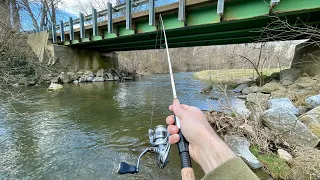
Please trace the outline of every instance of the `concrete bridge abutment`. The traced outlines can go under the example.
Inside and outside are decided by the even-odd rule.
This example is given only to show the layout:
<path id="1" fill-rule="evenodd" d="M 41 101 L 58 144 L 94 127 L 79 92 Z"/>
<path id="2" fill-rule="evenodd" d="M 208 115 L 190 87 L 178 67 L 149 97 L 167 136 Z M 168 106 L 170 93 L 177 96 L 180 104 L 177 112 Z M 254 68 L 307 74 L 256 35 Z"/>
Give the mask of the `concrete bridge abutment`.
<path id="1" fill-rule="evenodd" d="M 305 42 L 297 45 L 295 49 L 295 52 L 291 67 L 299 69 L 303 72 L 304 72 L 312 76 L 320 74 L 320 45 L 311 41 L 307 41 Z"/>
<path id="2" fill-rule="evenodd" d="M 117 53 L 112 52 L 108 53 L 94 50 L 82 49 L 74 48 L 62 45 L 52 44 L 51 37 L 50 33 L 46 31 L 38 32 L 39 33 L 30 34 L 28 38 L 28 43 L 31 47 L 34 54 L 38 57 L 40 62 L 46 63 L 49 66 L 55 66 L 58 70 L 66 72 L 72 71 L 74 72 L 82 70 L 99 71 L 97 70 L 102 69 L 118 68 L 118 57 Z"/>

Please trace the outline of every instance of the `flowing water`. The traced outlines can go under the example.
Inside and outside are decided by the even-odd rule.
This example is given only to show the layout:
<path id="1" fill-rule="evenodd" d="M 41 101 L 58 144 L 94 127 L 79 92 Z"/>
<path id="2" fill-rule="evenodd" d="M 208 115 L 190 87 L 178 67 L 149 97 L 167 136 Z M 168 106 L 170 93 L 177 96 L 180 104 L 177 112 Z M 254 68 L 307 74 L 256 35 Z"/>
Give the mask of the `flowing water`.
<path id="1" fill-rule="evenodd" d="M 177 153 L 177 147 L 173 145 L 169 165 L 164 169 L 160 170 L 155 163 L 155 156 L 151 154 L 145 155 L 142 159 L 139 175 L 117 175 L 118 162 L 124 161 L 134 164 L 141 151 L 149 145 L 148 136 L 155 84 L 158 84 L 157 88 L 154 115 L 153 128 L 157 125 L 165 123 L 165 119 L 170 113 L 168 107 L 172 100 L 171 86 L 168 75 L 151 75 L 142 78 L 135 82 L 127 82 L 121 83 L 113 82 L 70 85 L 66 85 L 63 91 L 52 93 L 48 93 L 44 87 L 27 88 L 21 91 L 23 96 L 19 99 L 5 106 L 13 108 L 18 112 L 14 114 L 0 113 L 0 179 L 180 179 L 180 159 Z M 205 109 L 209 108 L 206 101 L 206 96 L 199 93 L 200 89 L 205 87 L 206 85 L 192 78 L 192 73 L 176 73 L 176 79 L 178 94 L 181 102 Z M 193 163 L 197 179 L 199 179 L 204 175 L 200 167 Z"/>

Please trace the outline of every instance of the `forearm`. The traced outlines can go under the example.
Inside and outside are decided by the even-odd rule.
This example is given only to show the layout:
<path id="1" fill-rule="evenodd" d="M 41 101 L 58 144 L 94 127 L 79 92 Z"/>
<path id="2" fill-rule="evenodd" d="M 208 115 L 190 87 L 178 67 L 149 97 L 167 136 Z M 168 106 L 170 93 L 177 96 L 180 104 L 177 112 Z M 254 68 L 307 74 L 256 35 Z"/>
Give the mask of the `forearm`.
<path id="1" fill-rule="evenodd" d="M 211 127 L 207 131 L 207 133 L 204 138 L 206 143 L 202 144 L 201 152 L 197 153 L 199 156 L 199 164 L 202 168 L 206 175 L 208 173 L 220 165 L 229 160 L 236 157 L 236 156 L 232 151 L 219 137 L 213 130 Z"/>

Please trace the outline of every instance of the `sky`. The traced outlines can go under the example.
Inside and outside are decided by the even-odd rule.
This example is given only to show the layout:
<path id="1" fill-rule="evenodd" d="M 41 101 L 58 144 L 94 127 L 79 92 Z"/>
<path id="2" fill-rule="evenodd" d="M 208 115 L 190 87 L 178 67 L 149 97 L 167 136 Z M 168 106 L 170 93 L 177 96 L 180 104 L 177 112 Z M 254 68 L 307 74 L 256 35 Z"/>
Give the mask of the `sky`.
<path id="1" fill-rule="evenodd" d="M 69 21 L 69 17 L 75 18 L 73 19 L 79 18 L 79 13 L 82 12 L 85 16 L 91 14 L 92 12 L 92 6 L 97 9 L 97 11 L 105 10 L 107 8 L 107 4 L 108 0 L 62 0 L 60 4 L 58 5 L 57 16 L 57 23 L 59 23 L 62 19 L 64 22 Z M 26 11 L 22 11 L 21 14 L 21 20 L 22 26 L 25 31 L 31 30 L 35 27 L 33 27 L 32 21 L 29 15 Z M 160 6 L 165 4 L 169 4 L 174 2 L 178 2 L 178 0 L 156 0 L 156 6 Z M 109 0 L 112 4 L 114 7 L 116 4 L 117 0 Z M 144 9 L 148 7 L 147 3 L 145 6 L 141 8 Z M 40 7 L 36 9 L 32 11 L 39 11 Z M 126 0 L 120 0 L 124 2 Z M 36 12 L 35 14 L 39 14 L 39 12 L 38 13 Z"/>
<path id="2" fill-rule="evenodd" d="M 99 11 L 105 9 L 106 9 L 108 0 L 62 0 L 61 4 L 59 4 L 59 8 L 67 13 L 72 14 L 78 16 L 80 11 L 89 11 L 88 13 L 91 13 L 91 7 L 93 6 Z M 116 4 L 116 0 L 110 0 L 114 7 Z M 86 8 L 81 8 L 81 6 L 85 7 Z M 87 12 L 83 12 L 85 13 Z"/>

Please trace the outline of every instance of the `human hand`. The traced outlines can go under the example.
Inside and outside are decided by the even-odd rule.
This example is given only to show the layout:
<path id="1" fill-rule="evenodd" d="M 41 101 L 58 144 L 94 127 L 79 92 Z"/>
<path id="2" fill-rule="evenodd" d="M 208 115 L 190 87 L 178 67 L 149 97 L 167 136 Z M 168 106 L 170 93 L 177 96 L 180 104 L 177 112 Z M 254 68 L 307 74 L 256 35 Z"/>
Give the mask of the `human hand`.
<path id="1" fill-rule="evenodd" d="M 206 174 L 208 173 L 224 162 L 236 156 L 231 150 L 219 137 L 214 131 L 208 122 L 205 116 L 201 110 L 196 107 L 180 104 L 179 100 L 175 99 L 173 104 L 169 108 L 180 120 L 182 133 L 186 139 L 189 143 L 189 150 L 191 158 L 197 162 L 202 168 Z M 179 132 L 179 128 L 174 125 L 174 115 L 167 117 L 166 121 L 168 125 L 168 131 L 171 135 L 169 138 L 169 142 L 172 144 L 176 144 L 180 139 Z"/>

